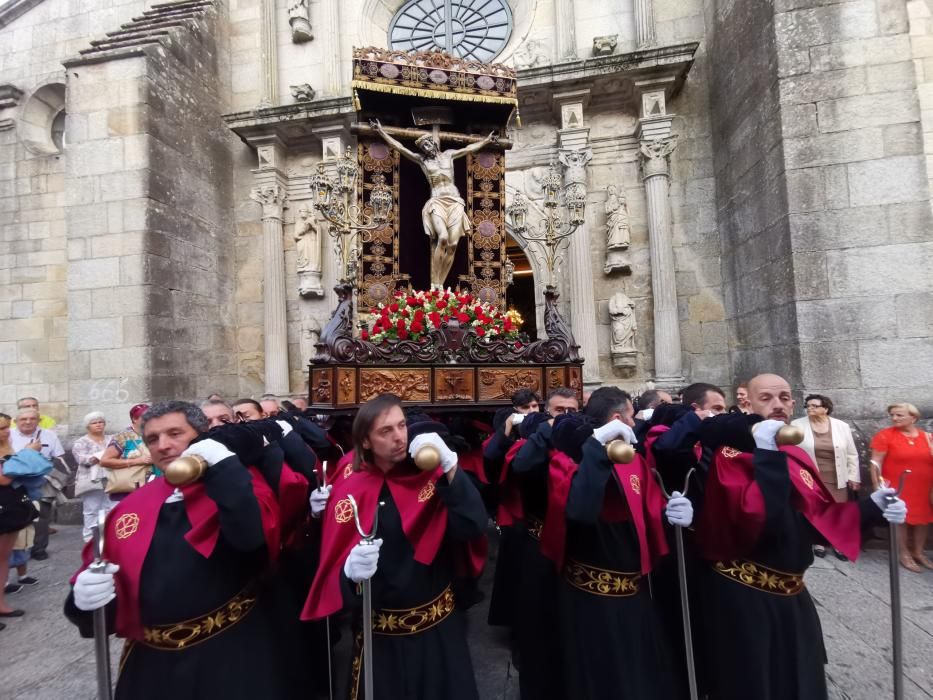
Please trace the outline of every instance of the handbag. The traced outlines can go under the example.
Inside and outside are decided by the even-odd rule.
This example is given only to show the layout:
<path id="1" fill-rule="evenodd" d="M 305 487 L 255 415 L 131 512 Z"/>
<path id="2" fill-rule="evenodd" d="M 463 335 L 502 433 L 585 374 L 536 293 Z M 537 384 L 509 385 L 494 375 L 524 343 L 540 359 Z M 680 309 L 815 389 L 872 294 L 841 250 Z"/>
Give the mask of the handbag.
<path id="1" fill-rule="evenodd" d="M 148 480 L 151 469 L 151 465 L 145 465 L 134 467 L 128 467 L 120 469 L 103 469 L 107 476 L 107 482 L 104 491 L 108 494 L 120 494 L 129 493 L 146 484 Z"/>
<path id="2" fill-rule="evenodd" d="M 23 488 L 9 486 L 0 486 L 0 534 L 5 534 L 21 530 L 39 517 L 39 513 L 29 496 Z"/>
<path id="3" fill-rule="evenodd" d="M 24 449 L 9 457 L 3 464 L 3 471 L 4 475 L 11 478 L 20 477 L 41 477 L 52 471 L 53 467 L 52 462 L 40 453 L 32 449 Z"/>

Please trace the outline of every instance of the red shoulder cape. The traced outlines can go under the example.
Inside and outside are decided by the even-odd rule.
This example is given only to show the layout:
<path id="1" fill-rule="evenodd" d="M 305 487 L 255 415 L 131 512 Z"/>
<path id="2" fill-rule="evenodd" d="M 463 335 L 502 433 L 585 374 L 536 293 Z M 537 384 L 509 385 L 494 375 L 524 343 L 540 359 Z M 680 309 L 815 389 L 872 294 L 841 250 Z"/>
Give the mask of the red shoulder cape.
<path id="1" fill-rule="evenodd" d="M 345 464 L 334 479 L 332 491 L 322 518 L 322 547 L 319 567 L 308 594 L 301 616 L 302 620 L 319 619 L 338 612 L 343 605 L 340 581 L 344 563 L 350 551 L 360 540 L 347 495 L 352 495 L 357 502 L 361 525 L 367 532 L 371 531 L 379 496 L 383 486 L 387 484 L 401 517 L 403 531 L 413 547 L 415 560 L 428 566 L 433 562 L 442 544 L 447 524 L 447 510 L 436 491 L 436 481 L 444 476 L 441 470 L 404 472 L 397 468 L 386 474 L 364 463 L 362 471 L 354 472 L 350 464 Z M 470 543 L 469 573 L 478 577 L 485 559 L 483 543 Z"/>
<path id="2" fill-rule="evenodd" d="M 697 523 L 697 539 L 703 558 L 712 561 L 725 560 L 748 555 L 758 542 L 766 520 L 765 503 L 759 485 L 754 479 L 753 456 L 728 447 L 717 449 L 706 483 L 703 508 Z M 861 535 L 859 509 L 855 503 L 837 503 L 822 482 L 818 471 L 807 454 L 797 446 L 784 446 L 779 449 L 787 455 L 788 472 L 792 484 L 791 503 L 831 545 L 850 559 L 854 560 L 859 556 Z"/>
<path id="3" fill-rule="evenodd" d="M 669 552 L 664 532 L 663 519 L 665 500 L 652 473 L 639 455 L 630 464 L 613 464 L 617 484 L 608 483 L 600 519 L 607 522 L 632 521 L 637 533 L 641 557 L 641 570 L 643 574 L 649 573 L 658 559 Z M 566 505 L 573 477 L 580 466 L 563 453 L 551 450 L 549 502 L 541 537 L 541 552 L 557 564 L 559 570 L 564 564 L 566 545 Z M 621 495 L 618 485 L 622 487 Z"/>
<path id="4" fill-rule="evenodd" d="M 118 601 L 116 624 L 116 634 L 127 639 L 142 639 L 143 631 L 140 619 L 139 592 L 142 569 L 152 541 L 160 509 L 175 489 L 162 476 L 126 496 L 108 515 L 105 527 L 104 559 L 121 566 L 115 580 Z M 205 486 L 199 481 L 182 488 L 185 508 L 191 527 L 184 537 L 203 558 L 209 558 L 215 549 L 220 533 L 217 504 L 206 494 Z M 278 554 L 280 534 L 279 509 L 274 494 L 257 470 L 250 468 L 253 491 L 258 501 L 270 559 L 274 560 Z M 94 542 L 87 542 L 82 553 L 82 566 L 71 579 L 72 585 L 78 574 L 89 566 L 94 558 Z"/>

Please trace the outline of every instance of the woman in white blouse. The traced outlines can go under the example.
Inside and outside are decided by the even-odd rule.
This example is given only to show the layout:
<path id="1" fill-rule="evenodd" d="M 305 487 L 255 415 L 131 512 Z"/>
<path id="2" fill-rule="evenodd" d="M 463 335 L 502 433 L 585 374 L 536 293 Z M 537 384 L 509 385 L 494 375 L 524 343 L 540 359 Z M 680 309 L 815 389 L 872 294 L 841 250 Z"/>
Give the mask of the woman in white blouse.
<path id="1" fill-rule="evenodd" d="M 75 441 L 72 450 L 77 466 L 75 486 L 75 495 L 81 498 L 83 506 L 83 537 L 85 542 L 90 540 L 98 523 L 98 514 L 100 510 L 110 511 L 115 504 L 104 490 L 106 483 L 105 471 L 100 467 L 100 458 L 112 438 L 105 434 L 106 424 L 104 413 L 94 411 L 85 415 L 84 422 L 86 434 Z"/>
<path id="2" fill-rule="evenodd" d="M 809 454 L 818 468 L 823 481 L 838 503 L 848 501 L 850 489 L 857 492 L 860 484 L 859 458 L 850 427 L 843 421 L 831 417 L 833 402 L 826 396 L 811 394 L 805 398 L 806 417 L 795 419 L 792 423 L 800 427 L 805 435 L 800 447 Z M 825 547 L 816 544 L 813 552 L 819 557 L 825 556 Z M 836 550 L 836 557 L 844 561 L 846 557 Z"/>

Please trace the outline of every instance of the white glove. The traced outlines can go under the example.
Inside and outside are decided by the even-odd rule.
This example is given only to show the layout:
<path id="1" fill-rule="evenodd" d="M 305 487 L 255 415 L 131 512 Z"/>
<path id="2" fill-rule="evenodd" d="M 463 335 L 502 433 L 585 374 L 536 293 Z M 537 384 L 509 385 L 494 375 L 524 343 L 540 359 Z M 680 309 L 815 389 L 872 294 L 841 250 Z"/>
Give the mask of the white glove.
<path id="1" fill-rule="evenodd" d="M 894 496 L 896 489 L 885 486 L 871 493 L 870 497 L 882 512 L 883 517 L 890 523 L 895 524 L 902 524 L 906 521 L 907 511 L 906 503 L 901 498 L 896 498 L 889 502 L 888 498 Z"/>
<path id="2" fill-rule="evenodd" d="M 614 439 L 621 438 L 633 446 L 638 442 L 632 428 L 618 419 L 614 419 L 608 423 L 595 429 L 593 433 L 594 437 L 602 444 L 606 444 Z"/>
<path id="3" fill-rule="evenodd" d="M 312 517 L 316 519 L 320 517 L 326 507 L 333 485 L 328 485 L 322 488 L 317 488 L 312 491 L 309 499 Z"/>
<path id="4" fill-rule="evenodd" d="M 410 444 L 409 451 L 410 456 L 413 458 L 422 447 L 429 445 L 437 449 L 441 457 L 441 465 L 442 469 L 445 474 L 457 465 L 458 458 L 456 453 L 448 447 L 441 437 L 436 433 L 426 433 L 415 437 Z"/>
<path id="5" fill-rule="evenodd" d="M 641 410 L 641 419 L 647 422 L 652 418 L 655 409 L 651 408 Z"/>
<path id="6" fill-rule="evenodd" d="M 665 514 L 670 524 L 682 527 L 688 527 L 692 524 L 694 513 L 692 503 L 678 491 L 674 491 L 667 503 L 665 510 Z"/>
<path id="7" fill-rule="evenodd" d="M 355 583 L 370 579 L 375 573 L 377 569 L 380 548 L 383 540 L 378 538 L 369 543 L 361 542 L 353 547 L 344 565 L 344 574 Z"/>
<path id="8" fill-rule="evenodd" d="M 193 455 L 200 456 L 207 462 L 209 466 L 213 466 L 219 462 L 230 457 L 235 456 L 226 446 L 215 440 L 209 438 L 190 445 L 182 454 L 182 456 Z"/>
<path id="9" fill-rule="evenodd" d="M 513 413 L 511 416 L 511 423 L 513 427 L 519 426 L 525 418 L 525 414 L 519 413 Z"/>
<path id="10" fill-rule="evenodd" d="M 764 450 L 777 451 L 776 436 L 779 430 L 786 425 L 783 421 L 770 419 L 760 422 L 754 425 L 752 429 L 753 437 L 757 447 Z"/>
<path id="11" fill-rule="evenodd" d="M 116 597 L 114 574 L 118 572 L 120 567 L 116 564 L 108 563 L 103 573 L 96 573 L 87 568 L 77 576 L 73 589 L 74 599 L 77 608 L 84 611 L 92 611 L 103 607 Z"/>
<path id="12" fill-rule="evenodd" d="M 293 429 L 291 424 L 284 420 L 276 420 L 276 422 L 282 430 L 282 436 L 283 438 L 289 434 Z"/>

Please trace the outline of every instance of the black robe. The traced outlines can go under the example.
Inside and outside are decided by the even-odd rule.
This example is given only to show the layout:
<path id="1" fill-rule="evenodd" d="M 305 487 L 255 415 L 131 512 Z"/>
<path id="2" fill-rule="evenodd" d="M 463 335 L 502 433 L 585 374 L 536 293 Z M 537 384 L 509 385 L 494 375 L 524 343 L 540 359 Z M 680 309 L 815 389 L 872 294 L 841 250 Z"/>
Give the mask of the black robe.
<path id="1" fill-rule="evenodd" d="M 561 578 L 559 599 L 568 698 L 575 700 L 651 700 L 682 697 L 682 687 L 672 671 L 671 649 L 657 610 L 652 601 L 647 577 L 642 577 L 638 593 L 625 597 L 610 597 L 580 590 Z M 638 537 L 631 521 L 608 522 L 599 517 L 606 490 L 619 488 L 611 474 L 612 468 L 604 448 L 591 438 L 584 446 L 584 456 L 572 481 L 566 509 L 567 525 L 566 558 L 594 567 L 620 572 L 638 572 L 642 568 Z"/>
<path id="2" fill-rule="evenodd" d="M 428 566 L 415 561 L 413 548 L 403 530 L 400 514 L 387 485 L 383 485 L 379 498 L 385 504 L 380 508 L 377 537 L 383 540 L 376 573 L 372 579 L 372 604 L 374 615 L 380 609 L 409 609 L 421 606 L 437 598 L 455 578 L 454 547 L 483 535 L 487 517 L 481 497 L 467 474 L 458 469 L 451 484 L 444 475 L 437 482 L 437 492 L 447 508 L 447 527 L 444 541 L 433 563 Z M 478 694 L 467 641 L 464 615 L 458 608 L 434 627 L 409 635 L 385 635 L 374 632 L 373 672 L 374 684 L 379 700 L 478 700 Z M 345 604 L 359 608 L 362 602 L 354 584 L 341 573 Z M 362 671 L 351 670 L 351 699 L 364 698 Z M 362 636 L 357 633 L 357 645 Z M 359 630 L 359 620 L 354 627 Z"/>
<path id="3" fill-rule="evenodd" d="M 200 617 L 218 608 L 249 586 L 259 595 L 257 605 L 236 624 L 200 643 L 182 650 L 155 649 L 140 642 L 128 641 L 116 673 L 115 700 L 238 700 L 274 699 L 290 697 L 276 640 L 275 619 L 264 592 L 268 560 L 259 510 L 250 506 L 251 479 L 228 478 L 233 471 L 245 469 L 233 457 L 209 469 L 204 480 L 207 495 L 218 504 L 221 531 L 214 551 L 206 560 L 183 538 L 191 528 L 183 501 L 163 504 L 159 512 L 158 521 L 142 568 L 139 593 L 140 619 L 144 626 L 172 624 Z M 65 615 L 78 626 L 83 637 L 93 637 L 93 613 L 77 609 L 71 591 L 65 604 Z M 112 624 L 119 599 L 108 604 L 108 618 Z"/>
<path id="4" fill-rule="evenodd" d="M 828 697 L 824 667 L 827 659 L 820 622 L 814 603 L 806 588 L 795 595 L 785 596 L 764 592 L 728 578 L 706 566 L 701 575 L 699 588 L 704 607 L 705 648 L 711 651 L 709 660 L 714 677 L 710 700 L 822 700 Z M 801 513 L 792 507 L 790 482 L 786 456 L 782 452 L 757 449 L 753 455 L 754 475 L 765 501 L 766 519 L 762 534 L 753 551 L 744 558 L 783 572 L 802 574 L 813 562 L 812 545 L 826 542 Z M 880 511 L 869 498 L 859 503 L 862 527 L 883 523 Z"/>
<path id="5" fill-rule="evenodd" d="M 489 606 L 488 623 L 493 626 L 514 627 L 519 590 L 522 545 L 524 537 L 524 526 L 520 524 L 506 525 L 497 524 L 499 538 L 496 553 L 496 560 Z M 505 458 L 508 451 L 514 443 L 514 433 L 507 437 L 500 427 L 492 436 L 484 448 L 483 453 L 486 477 L 495 493 L 492 505 L 492 513 L 497 509 L 501 470 L 505 468 Z"/>

